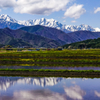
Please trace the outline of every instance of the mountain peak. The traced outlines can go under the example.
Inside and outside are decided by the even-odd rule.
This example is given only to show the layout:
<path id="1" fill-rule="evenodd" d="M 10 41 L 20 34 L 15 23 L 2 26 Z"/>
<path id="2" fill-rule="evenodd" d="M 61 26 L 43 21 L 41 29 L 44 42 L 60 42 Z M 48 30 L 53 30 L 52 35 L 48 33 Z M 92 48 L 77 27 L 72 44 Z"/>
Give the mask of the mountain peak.
<path id="1" fill-rule="evenodd" d="M 11 17 L 9 15 L 5 14 L 1 14 L 0 16 L 3 17 Z"/>
<path id="2" fill-rule="evenodd" d="M 41 18 L 42 22 L 43 21 L 47 20 L 45 18 Z"/>
<path id="3" fill-rule="evenodd" d="M 17 23 L 17 21 L 9 16 L 10 15 L 5 14 L 1 14 L 0 16 L 0 20 L 7 21 L 8 22 Z"/>

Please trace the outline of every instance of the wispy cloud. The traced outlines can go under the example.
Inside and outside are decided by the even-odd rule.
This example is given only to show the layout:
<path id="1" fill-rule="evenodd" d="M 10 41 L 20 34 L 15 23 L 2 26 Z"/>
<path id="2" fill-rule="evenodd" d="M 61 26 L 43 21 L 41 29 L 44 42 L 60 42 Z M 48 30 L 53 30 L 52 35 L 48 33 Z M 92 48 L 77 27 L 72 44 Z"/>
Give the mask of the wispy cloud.
<path id="1" fill-rule="evenodd" d="M 63 20 L 63 22 L 66 22 L 66 20 Z"/>
<path id="2" fill-rule="evenodd" d="M 72 23 L 76 23 L 76 21 L 74 20 L 72 21 L 70 22 Z"/>
<path id="3" fill-rule="evenodd" d="M 100 7 L 96 8 L 98 9 L 95 9 L 94 13 L 100 12 Z"/>
<path id="4" fill-rule="evenodd" d="M 83 8 L 83 5 L 79 5 L 75 4 L 73 5 L 67 9 L 64 15 L 65 17 L 76 18 L 74 19 L 81 18 L 79 17 L 87 11 Z"/>

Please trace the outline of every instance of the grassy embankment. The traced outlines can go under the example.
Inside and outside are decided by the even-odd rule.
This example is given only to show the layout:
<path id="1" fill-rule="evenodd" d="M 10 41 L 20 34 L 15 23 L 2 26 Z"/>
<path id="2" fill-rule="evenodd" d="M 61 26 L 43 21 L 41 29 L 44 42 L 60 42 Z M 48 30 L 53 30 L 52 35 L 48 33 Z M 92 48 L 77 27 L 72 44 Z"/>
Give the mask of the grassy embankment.
<path id="1" fill-rule="evenodd" d="M 29 76 L 44 77 L 82 77 L 95 78 L 95 77 L 100 78 L 100 71 L 94 70 L 96 71 L 92 70 L 51 70 L 45 69 L 47 70 L 41 69 L 37 70 L 33 69 L 27 69 L 29 70 L 25 69 L 15 69 L 17 70 L 13 69 L 0 69 L 0 75 L 3 76 Z"/>

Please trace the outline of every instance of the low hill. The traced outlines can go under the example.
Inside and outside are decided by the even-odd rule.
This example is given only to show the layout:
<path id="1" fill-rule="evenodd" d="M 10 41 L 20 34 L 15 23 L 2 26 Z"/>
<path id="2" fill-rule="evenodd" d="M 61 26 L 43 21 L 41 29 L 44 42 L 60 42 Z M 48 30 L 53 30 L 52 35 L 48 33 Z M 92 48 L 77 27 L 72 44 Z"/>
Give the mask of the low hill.
<path id="1" fill-rule="evenodd" d="M 100 48 L 100 38 L 96 39 L 90 39 L 83 41 L 69 44 L 64 45 L 63 47 L 65 48 L 74 49 L 78 49 L 91 48 Z"/>

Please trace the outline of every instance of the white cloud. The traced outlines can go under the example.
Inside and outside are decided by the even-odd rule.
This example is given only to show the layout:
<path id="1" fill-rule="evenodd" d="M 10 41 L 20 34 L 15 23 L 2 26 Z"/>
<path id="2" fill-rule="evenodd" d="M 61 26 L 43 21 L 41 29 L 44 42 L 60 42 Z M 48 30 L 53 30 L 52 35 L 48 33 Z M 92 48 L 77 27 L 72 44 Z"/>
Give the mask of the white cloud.
<path id="1" fill-rule="evenodd" d="M 65 10 L 68 4 L 74 0 L 0 0 L 0 8 L 13 8 L 14 10 L 14 12 L 19 13 L 35 14 L 42 15 L 48 15 L 54 12 L 60 11 L 61 10 Z M 66 16 L 64 17 L 69 17 L 74 18 L 76 19 L 80 17 L 80 15 L 81 15 L 87 11 L 83 8 L 82 9 L 83 5 L 77 5 L 75 4 L 68 9 L 66 11 L 64 15 Z"/>
<path id="2" fill-rule="evenodd" d="M 74 20 L 70 22 L 75 23 L 77 22 Z"/>
<path id="3" fill-rule="evenodd" d="M 0 0 L 0 8 L 13 8 L 14 10 L 14 12 L 19 13 L 23 13 L 34 14 L 47 15 L 53 13 L 51 12 L 55 12 L 66 9 L 67 4 L 73 1 L 71 0 Z"/>
<path id="4" fill-rule="evenodd" d="M 15 10 L 13 11 L 17 13 L 21 13 L 36 14 L 40 14 L 47 15 L 53 13 L 51 12 L 59 11 L 65 9 L 67 4 L 73 0 L 0 0 L 0 8 L 7 8 L 11 7 Z"/>
<path id="5" fill-rule="evenodd" d="M 0 0 L 0 8 L 5 8 L 14 7 L 16 3 L 16 0 Z"/>
<path id="6" fill-rule="evenodd" d="M 86 94 L 85 91 L 81 90 L 81 88 L 80 87 L 76 85 L 77 86 L 68 87 L 70 88 L 67 87 L 64 89 L 67 96 L 72 99 L 77 100 L 78 99 L 79 100 L 83 100 L 83 96 Z"/>
<path id="7" fill-rule="evenodd" d="M 81 18 L 79 17 L 87 11 L 83 8 L 83 5 L 79 5 L 75 4 L 74 5 L 68 8 L 65 13 L 64 16 L 67 17 L 76 18 L 74 19 Z"/>
<path id="8" fill-rule="evenodd" d="M 14 8 L 14 12 L 18 13 L 22 13 L 35 14 L 40 14 L 47 15 L 52 13 L 53 12 L 62 10 L 67 7 L 65 6 L 71 1 L 69 0 L 17 0 L 16 2 L 16 6 Z"/>
<path id="9" fill-rule="evenodd" d="M 100 7 L 96 8 L 98 9 L 95 9 L 94 13 L 100 12 Z"/>

